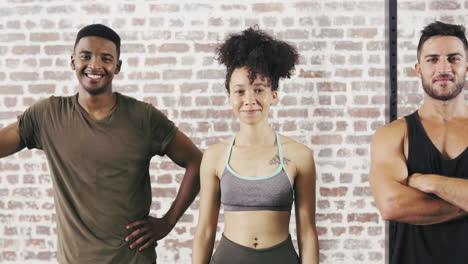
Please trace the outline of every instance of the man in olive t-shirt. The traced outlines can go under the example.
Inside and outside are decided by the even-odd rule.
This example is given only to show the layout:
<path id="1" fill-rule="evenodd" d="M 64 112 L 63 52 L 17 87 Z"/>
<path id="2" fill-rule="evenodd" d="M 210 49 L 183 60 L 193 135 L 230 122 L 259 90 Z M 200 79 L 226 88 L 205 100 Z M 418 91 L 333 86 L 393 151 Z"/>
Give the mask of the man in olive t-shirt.
<path id="1" fill-rule="evenodd" d="M 154 263 L 156 259 L 154 247 L 157 241 L 167 235 L 199 192 L 199 165 L 202 152 L 159 111 L 151 105 L 112 91 L 112 77 L 120 71 L 120 38 L 113 30 L 105 26 L 96 24 L 85 27 L 77 34 L 71 65 L 80 83 L 79 93 L 68 97 L 50 97 L 31 106 L 18 118 L 18 122 L 0 130 L 0 158 L 14 153 L 26 147 L 42 149 L 47 156 L 54 187 L 54 196 L 57 213 L 58 239 L 58 262 L 63 263 L 97 264 L 110 263 L 137 264 Z M 149 162 L 154 155 L 167 155 L 177 164 L 187 169 L 176 199 L 163 219 L 149 216 L 152 195 L 149 174 Z"/>

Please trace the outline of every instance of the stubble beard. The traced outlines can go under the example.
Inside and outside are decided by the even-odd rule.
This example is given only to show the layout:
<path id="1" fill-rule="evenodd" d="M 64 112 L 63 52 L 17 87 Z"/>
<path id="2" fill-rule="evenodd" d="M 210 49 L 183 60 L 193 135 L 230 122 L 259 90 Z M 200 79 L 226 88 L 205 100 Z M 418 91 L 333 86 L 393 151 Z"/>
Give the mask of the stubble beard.
<path id="1" fill-rule="evenodd" d="M 445 94 L 440 94 L 438 93 L 436 88 L 433 86 L 437 85 L 433 83 L 426 83 L 423 78 L 422 76 L 421 78 L 421 82 L 424 90 L 428 96 L 436 100 L 443 101 L 448 101 L 453 99 L 457 97 L 464 89 L 465 79 L 461 79 L 461 81 L 457 81 L 458 78 L 455 78 L 454 84 L 454 88 L 453 88 Z M 432 81 L 432 79 L 429 80 Z"/>

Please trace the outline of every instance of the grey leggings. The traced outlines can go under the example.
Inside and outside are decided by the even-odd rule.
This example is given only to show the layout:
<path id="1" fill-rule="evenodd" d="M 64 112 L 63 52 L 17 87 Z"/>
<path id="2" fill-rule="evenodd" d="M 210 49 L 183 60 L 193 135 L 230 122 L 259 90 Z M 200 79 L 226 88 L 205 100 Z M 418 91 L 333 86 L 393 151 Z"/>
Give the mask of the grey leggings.
<path id="1" fill-rule="evenodd" d="M 290 235 L 286 241 L 284 241 L 272 247 L 263 249 L 255 249 L 240 245 L 228 239 L 223 234 L 222 238 L 209 264 L 283 264 L 299 264 L 300 262 L 299 258 L 293 246 Z"/>

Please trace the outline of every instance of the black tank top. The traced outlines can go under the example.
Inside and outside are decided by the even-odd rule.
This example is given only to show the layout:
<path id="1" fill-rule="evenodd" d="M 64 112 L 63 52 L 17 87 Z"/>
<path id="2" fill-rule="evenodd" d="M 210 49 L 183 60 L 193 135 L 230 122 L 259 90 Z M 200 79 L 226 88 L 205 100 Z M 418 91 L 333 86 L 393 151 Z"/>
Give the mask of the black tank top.
<path id="1" fill-rule="evenodd" d="M 468 217 L 460 219 L 438 224 L 421 226 L 392 221 L 390 224 L 390 264 L 468 264 Z M 468 148 L 457 157 L 450 160 L 445 159 L 429 138 L 424 129 L 417 113 L 417 112 L 405 117 L 408 129 L 408 146 L 409 144 L 407 165 L 409 175 L 414 173 L 435 174 L 458 178 L 468 178 Z"/>

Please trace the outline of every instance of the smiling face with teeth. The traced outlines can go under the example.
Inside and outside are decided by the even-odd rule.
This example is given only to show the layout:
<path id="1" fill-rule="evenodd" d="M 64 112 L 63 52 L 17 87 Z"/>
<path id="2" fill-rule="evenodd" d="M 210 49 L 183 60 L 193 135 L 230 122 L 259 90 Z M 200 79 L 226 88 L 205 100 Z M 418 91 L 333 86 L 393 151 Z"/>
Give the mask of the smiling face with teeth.
<path id="1" fill-rule="evenodd" d="M 121 62 L 118 57 L 117 52 L 117 48 L 113 42 L 105 38 L 94 36 L 90 36 L 81 38 L 75 47 L 73 55 L 71 57 L 71 67 L 75 72 L 81 87 L 83 89 L 88 93 L 92 95 L 97 95 L 107 93 L 112 93 L 112 82 L 114 75 L 120 73 Z"/>

